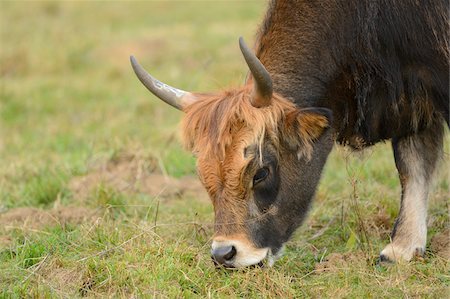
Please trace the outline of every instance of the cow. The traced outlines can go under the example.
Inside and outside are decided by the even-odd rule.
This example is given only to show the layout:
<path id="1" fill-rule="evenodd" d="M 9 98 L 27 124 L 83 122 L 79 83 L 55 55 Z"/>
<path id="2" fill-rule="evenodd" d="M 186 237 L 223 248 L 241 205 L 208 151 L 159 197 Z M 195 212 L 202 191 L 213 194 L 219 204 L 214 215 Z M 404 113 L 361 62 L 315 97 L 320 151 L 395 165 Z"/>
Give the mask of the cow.
<path id="1" fill-rule="evenodd" d="M 380 253 L 380 261 L 409 260 L 424 253 L 427 235 L 427 199 L 435 168 L 442 157 L 445 128 L 449 126 L 449 10 L 447 0 L 349 0 L 343 1 L 275 0 L 269 2 L 266 14 L 257 34 L 253 50 L 240 37 L 239 46 L 250 71 L 243 86 L 219 92 L 197 93 L 180 90 L 154 79 L 131 55 L 131 64 L 138 78 L 149 91 L 170 105 L 184 112 L 182 123 L 182 138 L 185 145 L 197 158 L 197 173 L 214 206 L 215 222 L 211 253 L 215 264 L 229 268 L 273 263 L 281 255 L 284 245 L 305 218 L 329 153 L 336 143 L 360 150 L 381 141 L 391 141 L 402 190 L 400 210 L 392 231 L 390 242 Z"/>

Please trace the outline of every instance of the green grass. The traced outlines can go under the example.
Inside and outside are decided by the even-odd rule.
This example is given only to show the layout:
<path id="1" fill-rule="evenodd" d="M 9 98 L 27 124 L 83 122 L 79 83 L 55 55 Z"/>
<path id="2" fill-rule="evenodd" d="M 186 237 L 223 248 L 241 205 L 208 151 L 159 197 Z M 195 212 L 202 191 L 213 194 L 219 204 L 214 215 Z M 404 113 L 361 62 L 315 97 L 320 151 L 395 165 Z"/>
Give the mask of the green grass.
<path id="1" fill-rule="evenodd" d="M 236 41 L 242 34 L 250 43 L 264 12 L 265 1 L 219 2 L 144 2 L 25 2 L 1 1 L 0 6 L 0 76 L 0 297 L 243 297 L 334 297 L 338 298 L 383 297 L 418 297 L 445 298 L 450 282 L 448 263 L 429 247 L 424 259 L 392 265 L 375 264 L 378 253 L 388 241 L 391 227 L 398 210 L 400 189 L 390 146 L 381 144 L 355 155 L 342 148 L 336 148 L 328 161 L 313 208 L 307 220 L 288 244 L 285 256 L 272 268 L 229 271 L 215 270 L 208 256 L 213 218 L 212 206 L 185 176 L 195 175 L 195 160 L 181 148 L 178 135 L 178 124 L 181 114 L 149 95 L 136 79 L 129 65 L 128 56 L 133 53 L 155 76 L 182 89 L 204 91 L 239 85 L 247 72 Z M 448 158 L 449 144 L 447 135 L 445 163 L 437 179 L 429 204 L 429 240 L 448 226 Z M 174 184 L 163 187 L 166 177 L 177 177 Z M 144 176 L 159 173 L 158 181 L 147 181 Z"/>

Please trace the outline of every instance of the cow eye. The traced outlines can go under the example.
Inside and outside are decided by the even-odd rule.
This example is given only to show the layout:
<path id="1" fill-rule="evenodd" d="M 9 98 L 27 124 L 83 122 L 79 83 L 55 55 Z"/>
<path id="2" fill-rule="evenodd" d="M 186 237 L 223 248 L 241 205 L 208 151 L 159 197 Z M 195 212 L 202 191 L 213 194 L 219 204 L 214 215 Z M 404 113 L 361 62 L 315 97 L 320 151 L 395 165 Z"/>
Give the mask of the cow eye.
<path id="1" fill-rule="evenodd" d="M 253 178 L 253 185 L 255 185 L 259 183 L 264 180 L 268 176 L 270 172 L 268 168 L 266 167 L 262 167 L 264 168 L 260 168 L 256 173 Z"/>

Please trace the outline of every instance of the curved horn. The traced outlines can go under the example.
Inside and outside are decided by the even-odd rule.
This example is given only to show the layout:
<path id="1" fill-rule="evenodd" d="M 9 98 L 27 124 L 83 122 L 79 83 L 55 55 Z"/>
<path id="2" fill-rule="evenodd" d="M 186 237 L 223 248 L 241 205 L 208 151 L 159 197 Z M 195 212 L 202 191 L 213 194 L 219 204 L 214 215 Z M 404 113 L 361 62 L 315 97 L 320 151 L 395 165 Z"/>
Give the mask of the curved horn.
<path id="1" fill-rule="evenodd" d="M 244 41 L 242 37 L 239 38 L 239 43 L 241 51 L 252 74 L 254 79 L 254 92 L 252 101 L 252 105 L 258 108 L 263 107 L 270 105 L 273 91 L 272 82 L 270 75 L 263 65 L 253 52 L 249 48 Z"/>
<path id="2" fill-rule="evenodd" d="M 130 56 L 130 61 L 134 71 L 138 78 L 147 89 L 156 96 L 168 104 L 179 110 L 183 110 L 186 105 L 195 101 L 195 97 L 192 93 L 181 90 L 170 86 L 158 80 L 149 74 L 137 61 L 134 56 Z"/>

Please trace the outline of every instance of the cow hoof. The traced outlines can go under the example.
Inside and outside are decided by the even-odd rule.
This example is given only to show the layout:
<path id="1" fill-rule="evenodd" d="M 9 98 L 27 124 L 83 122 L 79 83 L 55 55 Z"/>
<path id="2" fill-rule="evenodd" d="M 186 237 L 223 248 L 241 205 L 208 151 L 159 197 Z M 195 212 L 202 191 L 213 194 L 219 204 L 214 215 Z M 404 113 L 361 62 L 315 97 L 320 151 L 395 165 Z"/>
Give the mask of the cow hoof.
<path id="1" fill-rule="evenodd" d="M 384 248 L 381 252 L 379 258 L 380 262 L 395 262 L 403 260 L 404 261 L 409 261 L 415 256 L 423 256 L 425 251 L 423 247 L 417 246 L 411 246 L 407 247 L 399 246 L 394 243 L 391 243 Z"/>

